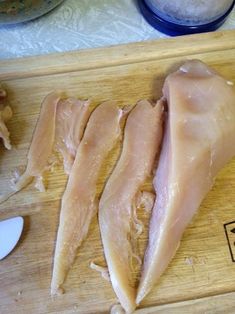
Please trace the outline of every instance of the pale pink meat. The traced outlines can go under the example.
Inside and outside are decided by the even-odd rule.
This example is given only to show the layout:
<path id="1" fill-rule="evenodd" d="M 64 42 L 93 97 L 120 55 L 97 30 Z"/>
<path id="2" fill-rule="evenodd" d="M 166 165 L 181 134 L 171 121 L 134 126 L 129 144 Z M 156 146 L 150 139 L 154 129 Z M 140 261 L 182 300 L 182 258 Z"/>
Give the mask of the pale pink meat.
<path id="1" fill-rule="evenodd" d="M 200 61 L 195 60 L 186 62 L 178 71 L 168 76 L 164 86 L 163 92 L 168 104 L 168 114 L 162 150 L 156 176 L 154 180 L 154 186 L 157 192 L 157 196 L 150 223 L 149 236 L 149 241 L 145 256 L 140 283 L 137 296 L 137 304 L 148 294 L 164 271 L 175 254 L 184 231 L 199 207 L 202 201 L 212 186 L 217 173 L 235 154 L 235 92 L 231 82 L 225 80 Z"/>
<path id="2" fill-rule="evenodd" d="M 162 123 L 163 105 L 161 100 L 154 107 L 147 101 L 143 100 L 138 103 L 128 116 L 125 128 L 123 148 L 120 158 L 106 185 L 99 204 L 99 223 L 105 255 L 113 288 L 122 306 L 128 313 L 132 313 L 136 306 L 135 300 L 136 296 L 136 289 L 134 282 L 132 264 L 133 253 L 130 241 L 127 239 L 131 236 L 133 241 L 139 232 L 138 220 L 136 218 L 136 203 L 138 194 L 142 185 L 153 169 L 155 160 L 158 152 L 162 137 Z"/>
<path id="3" fill-rule="evenodd" d="M 122 110 L 117 107 L 115 101 L 107 101 L 96 108 L 89 119 L 84 135 L 77 151 L 75 160 L 70 172 L 68 183 L 62 199 L 59 227 L 57 237 L 51 286 L 51 293 L 55 294 L 63 292 L 62 286 L 67 274 L 73 263 L 76 256 L 77 250 L 87 235 L 92 218 L 96 214 L 98 206 L 96 196 L 96 187 L 100 172 L 101 167 L 108 153 L 113 147 L 120 135 L 120 121 L 122 114 Z"/>
<path id="4" fill-rule="evenodd" d="M 56 120 L 56 130 L 55 147 L 58 152 L 62 155 L 64 164 L 64 169 L 67 174 L 69 174 L 75 158 L 77 149 L 83 135 L 85 127 L 87 123 L 90 113 L 89 107 L 90 103 L 89 101 L 85 101 L 72 98 L 69 98 L 65 100 L 60 100 L 57 107 Z"/>

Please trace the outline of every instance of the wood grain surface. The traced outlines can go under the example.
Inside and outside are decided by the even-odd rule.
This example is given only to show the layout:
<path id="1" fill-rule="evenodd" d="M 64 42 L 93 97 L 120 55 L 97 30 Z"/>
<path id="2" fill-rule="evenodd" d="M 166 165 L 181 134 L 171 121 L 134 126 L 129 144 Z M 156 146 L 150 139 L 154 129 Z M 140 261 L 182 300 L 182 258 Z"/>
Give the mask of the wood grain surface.
<path id="1" fill-rule="evenodd" d="M 10 152 L 0 148 L 0 193 L 6 192 L 13 170 L 26 166 L 26 157 L 42 99 L 49 92 L 56 89 L 64 90 L 66 96 L 75 96 L 82 99 L 91 98 L 94 107 L 101 102 L 108 99 L 116 99 L 120 106 L 134 104 L 141 98 L 158 99 L 161 95 L 162 85 L 167 74 L 174 70 L 187 59 L 201 59 L 218 71 L 225 77 L 235 83 L 235 31 L 229 31 L 180 37 L 171 39 L 140 43 L 54 55 L 12 60 L 0 61 L 0 79 L 8 91 L 10 104 L 14 112 L 13 118 L 8 124 L 14 148 Z M 75 263 L 68 276 L 65 286 L 66 294 L 56 298 L 50 298 L 50 285 L 52 264 L 61 198 L 68 177 L 63 173 L 62 164 L 54 166 L 54 171 L 46 174 L 47 192 L 39 193 L 32 184 L 0 206 L 0 219 L 20 215 L 25 216 L 25 225 L 23 235 L 14 252 L 0 263 L 0 313 L 7 314 L 81 313 L 90 314 L 109 313 L 111 306 L 117 302 L 109 282 L 104 281 L 99 274 L 89 268 L 90 261 L 97 259 L 103 262 L 103 253 L 96 217 L 92 222 L 88 236 L 79 251 Z M 142 314 L 163 313 L 235 313 L 235 264 L 232 260 L 223 224 L 235 221 L 235 158 L 219 174 L 211 191 L 203 202 L 197 214 L 185 232 L 180 248 L 170 265 L 153 290 L 143 302 L 137 312 Z M 120 144 L 110 154 L 102 170 L 98 184 L 98 194 L 102 191 L 105 181 L 119 155 Z M 146 243 L 148 218 L 141 210 L 139 214 L 147 225 L 138 245 L 141 255 Z M 227 230 L 232 244 L 235 240 L 228 224 Z M 142 189 L 151 190 L 151 178 Z"/>

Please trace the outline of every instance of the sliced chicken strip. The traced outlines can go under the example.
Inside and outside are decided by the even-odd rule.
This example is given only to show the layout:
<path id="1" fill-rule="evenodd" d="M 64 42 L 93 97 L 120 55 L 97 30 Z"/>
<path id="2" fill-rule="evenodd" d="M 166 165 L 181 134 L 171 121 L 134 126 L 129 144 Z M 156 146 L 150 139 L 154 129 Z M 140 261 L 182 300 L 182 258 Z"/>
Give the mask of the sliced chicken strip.
<path id="1" fill-rule="evenodd" d="M 71 266 L 76 256 L 77 250 L 87 235 L 90 223 L 97 210 L 98 205 L 96 198 L 96 186 L 99 176 L 101 167 L 108 153 L 113 147 L 120 135 L 120 119 L 122 115 L 122 111 L 116 106 L 116 102 L 112 101 L 108 101 L 98 106 L 92 114 L 89 120 L 82 140 L 79 146 L 74 163 L 72 167 L 66 189 L 62 199 L 60 219 L 55 252 L 53 273 L 51 287 L 51 294 L 62 293 L 62 285 Z"/>
<path id="2" fill-rule="evenodd" d="M 49 159 L 51 156 L 54 143 L 55 133 L 55 127 L 57 104 L 61 97 L 59 93 L 52 93 L 47 95 L 42 104 L 40 113 L 33 136 L 32 140 L 27 157 L 27 165 L 26 169 L 24 173 L 15 184 L 15 187 L 17 191 L 21 190 L 23 188 L 35 177 L 37 178 L 42 176 L 44 172 L 49 166 Z"/>
<path id="3" fill-rule="evenodd" d="M 161 155 L 154 183 L 157 195 L 150 222 L 149 241 L 145 256 L 141 279 L 138 291 L 137 304 L 148 294 L 164 271 L 175 254 L 184 231 L 199 207 L 203 199 L 211 188 L 217 173 L 235 154 L 235 92 L 231 84 L 217 74 L 201 61 L 187 61 L 178 71 L 168 76 L 165 83 L 163 91 L 168 103 L 168 116 Z"/>
<path id="4" fill-rule="evenodd" d="M 90 103 L 89 101 L 78 100 L 73 98 L 68 99 L 59 101 L 57 109 L 56 118 L 56 137 L 55 142 L 56 150 L 62 155 L 64 163 L 64 169 L 67 174 L 69 174 L 75 158 L 78 147 L 84 132 L 85 127 L 87 123 L 90 113 L 89 107 Z"/>
<path id="5" fill-rule="evenodd" d="M 27 157 L 27 164 L 25 172 L 18 178 L 14 185 L 14 190 L 8 194 L 0 197 L 0 203 L 4 202 L 11 196 L 22 189 L 30 183 L 34 178 L 38 178 L 42 177 L 43 173 L 49 165 L 49 157 L 51 156 L 54 142 L 55 132 L 55 126 L 56 112 L 57 104 L 60 98 L 60 93 L 52 93 L 47 95 L 42 104 L 40 113 L 34 133 Z"/>
<path id="6" fill-rule="evenodd" d="M 106 259 L 112 284 L 115 292 L 121 304 L 127 313 L 132 313 L 136 306 L 135 300 L 136 294 L 136 290 L 134 286 L 134 279 L 132 273 L 131 261 L 132 257 L 132 249 L 128 237 L 135 237 L 134 231 L 132 225 L 136 222 L 134 210 L 136 198 L 141 186 L 149 175 L 153 169 L 156 156 L 158 152 L 162 137 L 162 123 L 163 105 L 160 100 L 154 107 L 147 101 L 143 100 L 138 103 L 128 116 L 125 129 L 123 148 L 120 158 L 114 170 L 107 183 L 101 198 L 99 206 L 99 222 L 103 245 Z"/>

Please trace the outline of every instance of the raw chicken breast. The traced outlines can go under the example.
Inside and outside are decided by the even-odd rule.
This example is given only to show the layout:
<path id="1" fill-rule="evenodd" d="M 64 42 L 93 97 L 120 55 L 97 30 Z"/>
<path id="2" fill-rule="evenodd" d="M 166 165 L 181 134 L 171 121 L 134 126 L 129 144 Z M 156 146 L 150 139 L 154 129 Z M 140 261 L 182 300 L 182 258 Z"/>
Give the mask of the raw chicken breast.
<path id="1" fill-rule="evenodd" d="M 10 136 L 10 134 L 7 128 L 5 123 L 12 118 L 12 114 L 13 114 L 11 109 L 9 106 L 5 106 L 5 104 L 4 104 L 7 97 L 7 94 L 5 90 L 0 86 L 0 137 L 3 141 L 5 148 L 10 149 L 11 149 Z"/>
<path id="2" fill-rule="evenodd" d="M 55 294 L 63 292 L 62 285 L 71 266 L 76 256 L 77 250 L 87 235 L 90 223 L 93 217 L 97 211 L 96 186 L 99 176 L 101 167 L 106 157 L 116 142 L 120 134 L 120 119 L 122 115 L 122 111 L 116 106 L 116 102 L 112 101 L 108 101 L 98 106 L 92 114 L 89 120 L 82 140 L 77 151 L 75 160 L 70 173 L 68 183 L 62 201 L 59 228 L 58 230 L 51 287 L 51 293 Z"/>
<path id="3" fill-rule="evenodd" d="M 150 223 L 149 236 L 149 241 L 145 256 L 141 279 L 137 296 L 137 304 L 148 294 L 164 271 L 175 254 L 184 231 L 206 195 L 211 188 L 215 177 L 218 172 L 235 154 L 235 92 L 231 83 L 222 78 L 201 61 L 187 61 L 178 71 L 168 76 L 165 83 L 163 91 L 168 103 L 168 115 L 162 150 L 156 176 L 154 180 L 154 186 L 157 192 L 157 198 L 154 206 Z"/>
<path id="4" fill-rule="evenodd" d="M 127 313 L 132 313 L 136 306 L 135 300 L 136 294 L 136 289 L 134 285 L 132 262 L 133 255 L 131 244 L 128 238 L 136 239 L 140 228 L 136 215 L 136 206 L 137 196 L 140 188 L 153 169 L 156 156 L 158 152 L 162 137 L 162 123 L 163 105 L 160 100 L 154 107 L 147 101 L 143 100 L 138 103 L 128 116 L 125 129 L 123 148 L 120 158 L 114 170 L 107 183 L 101 198 L 99 206 L 99 222 L 103 245 L 106 259 L 112 284 L 115 292 L 121 304 Z"/>
<path id="5" fill-rule="evenodd" d="M 73 98 L 68 99 L 59 101 L 57 109 L 56 118 L 56 137 L 55 142 L 56 150 L 62 155 L 64 163 L 64 169 L 67 174 L 69 174 L 75 158 L 77 149 L 84 132 L 85 127 L 87 123 L 90 113 L 89 107 L 90 103 L 89 101 L 78 100 Z"/>

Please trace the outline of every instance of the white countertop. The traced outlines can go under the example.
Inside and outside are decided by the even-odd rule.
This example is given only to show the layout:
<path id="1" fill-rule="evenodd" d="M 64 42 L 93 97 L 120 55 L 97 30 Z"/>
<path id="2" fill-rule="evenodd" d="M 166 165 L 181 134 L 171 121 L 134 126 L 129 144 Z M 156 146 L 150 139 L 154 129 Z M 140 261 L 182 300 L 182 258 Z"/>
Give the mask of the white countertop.
<path id="1" fill-rule="evenodd" d="M 0 59 L 11 58 L 67 51 L 126 43 L 167 37 L 150 26 L 141 15 L 139 11 L 135 0 L 68 0 L 48 14 L 40 18 L 30 22 L 16 25 L 0 27 Z M 235 28 L 235 9 L 231 14 L 221 29 L 230 29 Z"/>

